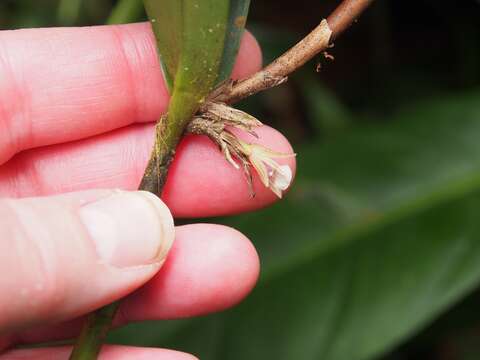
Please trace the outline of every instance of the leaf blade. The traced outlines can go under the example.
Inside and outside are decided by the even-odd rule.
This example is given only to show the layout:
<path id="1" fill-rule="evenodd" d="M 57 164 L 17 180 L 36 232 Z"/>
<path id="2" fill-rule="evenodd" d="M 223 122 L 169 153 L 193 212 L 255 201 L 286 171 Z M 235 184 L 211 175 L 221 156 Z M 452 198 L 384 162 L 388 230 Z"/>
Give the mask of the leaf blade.
<path id="1" fill-rule="evenodd" d="M 182 46 L 182 37 L 183 29 L 182 14 L 183 0 L 179 1 L 172 1 L 168 0 L 164 1 L 146 0 L 144 2 L 145 8 L 151 22 L 157 43 L 157 47 L 160 53 L 159 58 L 167 85 L 171 92 L 173 89 L 173 80 L 178 68 Z"/>
<path id="2" fill-rule="evenodd" d="M 244 32 L 245 26 L 247 20 L 250 3 L 250 0 L 231 0 L 227 36 L 218 78 L 217 83 L 220 83 L 229 78 L 233 69 L 238 52 L 242 36 Z"/>

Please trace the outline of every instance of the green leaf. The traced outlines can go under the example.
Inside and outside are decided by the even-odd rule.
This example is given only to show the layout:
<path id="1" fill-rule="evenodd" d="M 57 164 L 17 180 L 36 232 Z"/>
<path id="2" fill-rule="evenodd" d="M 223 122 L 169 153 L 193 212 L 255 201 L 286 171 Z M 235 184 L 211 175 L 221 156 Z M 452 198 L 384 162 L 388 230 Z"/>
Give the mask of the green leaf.
<path id="1" fill-rule="evenodd" d="M 240 44 L 241 38 L 245 28 L 250 4 L 250 0 L 230 0 L 230 10 L 227 36 L 218 78 L 217 83 L 227 80 L 230 76 L 233 68 Z"/>
<path id="2" fill-rule="evenodd" d="M 239 23 L 231 19 L 232 9 L 236 13 L 242 11 L 243 15 L 247 10 L 247 1 L 203 0 L 144 0 L 147 12 L 155 33 L 161 60 L 166 80 L 172 93 L 167 122 L 170 128 L 165 135 L 165 143 L 177 139 L 183 131 L 184 126 L 191 118 L 205 98 L 217 84 L 222 71 L 226 71 L 233 62 L 228 59 L 235 55 L 238 48 L 239 41 L 235 40 L 241 35 Z M 236 29 L 229 29 L 232 25 Z"/>
<path id="3" fill-rule="evenodd" d="M 234 226 L 246 229 L 252 239 L 256 240 L 264 264 L 264 277 L 261 287 L 226 321 L 231 332 L 226 337 L 227 349 L 222 358 L 235 359 L 251 358 L 346 360 L 369 359 L 388 349 L 429 322 L 438 314 L 480 283 L 480 223 L 477 216 L 480 211 L 480 123 L 479 92 L 462 97 L 430 103 L 418 109 L 404 111 L 391 119 L 390 125 L 362 127 L 321 146 L 315 145 L 299 151 L 299 185 L 285 205 L 267 211 L 260 217 L 249 216 Z"/>
<path id="4" fill-rule="evenodd" d="M 344 131 L 351 125 L 350 121 L 352 117 L 343 104 L 339 100 L 332 91 L 322 84 L 316 79 L 311 76 L 311 70 L 309 69 L 306 71 L 299 71 L 296 75 L 298 80 L 297 84 L 305 99 L 306 110 L 315 131 L 323 136 L 330 136 L 335 135 Z"/>
<path id="5" fill-rule="evenodd" d="M 200 86 L 209 91 L 220 82 L 228 78 L 232 70 L 241 40 L 248 12 L 250 0 L 206 0 L 202 1 L 194 0 L 145 0 L 145 5 L 153 26 L 157 40 L 165 76 L 170 89 L 173 90 L 175 79 L 180 79 L 198 92 Z"/>
<path id="6" fill-rule="evenodd" d="M 82 0 L 60 0 L 57 10 L 57 20 L 59 24 L 66 25 L 70 26 L 76 23 L 79 17 L 81 10 L 82 4 Z"/>
<path id="7" fill-rule="evenodd" d="M 162 339 L 161 344 L 175 347 L 209 359 L 243 359 L 362 360 L 376 357 L 421 329 L 480 283 L 480 224 L 478 218 L 480 204 L 480 92 L 434 101 L 414 109 L 403 111 L 386 123 L 353 129 L 324 144 L 313 144 L 298 151 L 299 167 L 297 186 L 283 203 L 259 214 L 252 214 L 227 222 L 244 232 L 256 243 L 262 261 L 262 280 L 252 295 L 237 308 L 225 315 L 194 321 Z"/>
<path id="8" fill-rule="evenodd" d="M 144 2 L 147 13 L 150 19 L 157 42 L 157 46 L 160 53 L 160 61 L 163 68 L 164 75 L 170 90 L 173 90 L 173 79 L 175 78 L 183 49 L 182 47 L 183 39 L 183 13 L 182 9 L 184 4 L 184 0 L 145 0 Z"/>
<path id="9" fill-rule="evenodd" d="M 133 22 L 138 21 L 141 17 L 144 12 L 144 8 L 143 4 L 141 0 L 119 0 L 116 4 L 111 13 L 106 23 L 111 25 L 116 24 L 121 24 Z"/>

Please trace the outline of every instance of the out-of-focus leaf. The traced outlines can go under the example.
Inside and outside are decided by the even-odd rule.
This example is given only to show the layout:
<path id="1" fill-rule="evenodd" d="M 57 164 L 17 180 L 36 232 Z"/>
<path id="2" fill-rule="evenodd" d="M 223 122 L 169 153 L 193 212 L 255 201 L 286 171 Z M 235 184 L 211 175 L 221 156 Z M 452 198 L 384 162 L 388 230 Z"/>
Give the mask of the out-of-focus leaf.
<path id="1" fill-rule="evenodd" d="M 133 22 L 137 21 L 142 15 L 144 11 L 144 8 L 142 0 L 119 0 L 113 9 L 107 21 L 107 24 L 121 24 Z"/>
<path id="2" fill-rule="evenodd" d="M 305 99 L 306 111 L 315 130 L 322 135 L 335 135 L 345 130 L 350 124 L 352 117 L 346 108 L 335 95 L 328 88 L 324 86 L 316 79 L 311 76 L 312 74 L 310 69 L 309 69 L 296 78 L 298 86 L 302 92 Z"/>
<path id="3" fill-rule="evenodd" d="M 405 110 L 386 125 L 377 125 L 354 129 L 322 145 L 313 145 L 299 150 L 298 185 L 284 203 L 256 215 L 248 215 L 228 222 L 247 234 L 255 243 L 262 259 L 263 273 L 261 283 L 245 303 L 222 317 L 199 320 L 161 341 L 161 345 L 172 345 L 200 356 L 215 353 L 208 359 L 285 359 L 360 360 L 373 358 L 414 333 L 480 283 L 480 222 L 477 217 L 480 211 L 480 92 L 461 97 L 429 103 L 415 110 Z M 205 344 L 216 344 L 214 349 Z"/>
<path id="4" fill-rule="evenodd" d="M 82 0 L 61 0 L 58 6 L 57 11 L 57 20 L 59 24 L 64 25 L 70 25 L 68 26 L 74 25 L 77 21 L 79 17 L 82 4 Z"/>

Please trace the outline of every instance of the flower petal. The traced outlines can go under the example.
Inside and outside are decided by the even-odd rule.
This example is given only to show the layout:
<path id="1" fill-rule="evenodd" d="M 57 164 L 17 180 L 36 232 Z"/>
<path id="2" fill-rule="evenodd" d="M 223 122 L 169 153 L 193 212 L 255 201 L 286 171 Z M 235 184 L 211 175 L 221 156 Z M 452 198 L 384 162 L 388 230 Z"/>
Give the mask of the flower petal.
<path id="1" fill-rule="evenodd" d="M 281 165 L 283 166 L 279 166 L 277 170 L 273 172 L 273 173 L 270 179 L 271 181 L 271 188 L 275 187 L 283 191 L 287 189 L 290 185 L 293 177 L 292 172 L 289 166 L 287 165 Z"/>
<path id="2" fill-rule="evenodd" d="M 256 156 L 263 158 L 287 158 L 294 157 L 297 155 L 295 154 L 290 154 L 278 152 L 257 144 L 250 144 L 252 153 L 256 154 Z"/>
<path id="3" fill-rule="evenodd" d="M 253 156 L 249 156 L 249 159 L 252 165 L 256 170 L 264 186 L 268 188 L 270 184 L 268 172 L 266 167 L 263 161 L 263 159 L 256 157 L 252 155 Z"/>
<path id="4" fill-rule="evenodd" d="M 272 185 L 270 188 L 270 189 L 278 198 L 282 199 L 283 194 L 281 190 Z"/>

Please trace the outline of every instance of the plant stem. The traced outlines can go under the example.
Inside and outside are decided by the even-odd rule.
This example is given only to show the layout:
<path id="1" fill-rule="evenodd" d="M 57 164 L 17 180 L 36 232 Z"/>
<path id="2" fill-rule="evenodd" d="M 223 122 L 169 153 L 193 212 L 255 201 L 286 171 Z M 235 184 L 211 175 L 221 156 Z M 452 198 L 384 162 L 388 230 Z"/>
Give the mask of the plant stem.
<path id="1" fill-rule="evenodd" d="M 232 103 L 259 92 L 282 83 L 288 75 L 296 70 L 320 52 L 327 49 L 331 40 L 337 36 L 349 26 L 373 0 L 344 0 L 335 11 L 305 38 L 279 58 L 259 72 L 233 86 L 230 92 L 219 100 Z M 170 165 L 174 157 L 176 148 L 188 123 L 185 114 L 192 114 L 197 110 L 183 109 L 178 118 L 168 119 L 163 117 L 158 123 L 156 129 L 156 136 L 154 148 L 139 189 L 149 191 L 161 196 Z M 90 315 L 73 350 L 70 360 L 95 360 L 107 335 L 119 306 L 119 301 L 100 309 Z M 123 0 L 124 6 L 133 4 L 136 0 Z M 182 104 L 171 103 L 170 106 L 182 107 Z M 126 13 L 119 11 L 124 17 Z"/>
<path id="2" fill-rule="evenodd" d="M 168 170 L 175 154 L 175 149 L 183 134 L 184 128 L 183 126 L 176 126 L 165 118 L 162 118 L 156 127 L 156 136 L 154 148 L 149 162 L 146 169 L 141 183 L 139 189 L 151 192 L 160 196 L 166 181 Z"/>
<path id="3" fill-rule="evenodd" d="M 177 145 L 182 136 L 184 127 L 188 123 L 167 122 L 166 118 L 162 118 L 157 124 L 156 129 L 156 136 L 154 148 L 139 189 L 152 192 L 156 194 L 161 194 L 168 173 L 168 169 L 173 159 Z M 120 304 L 120 300 L 99 309 L 89 315 L 78 339 L 75 345 L 69 360 L 96 360 L 107 335 Z"/>
<path id="4" fill-rule="evenodd" d="M 230 92 L 223 97 L 222 101 L 229 103 L 235 103 L 245 98 L 272 87 L 279 85 L 287 80 L 287 76 L 295 71 L 315 56 L 329 47 L 330 41 L 334 39 L 348 28 L 358 17 L 374 0 L 344 0 L 325 21 L 325 19 L 308 35 L 293 47 L 270 64 L 258 72 L 247 78 L 240 81 L 234 85 Z"/>
<path id="5" fill-rule="evenodd" d="M 366 9 L 370 5 L 373 3 L 373 0 L 345 0 L 333 11 L 327 19 L 329 25 L 332 31 L 332 40 L 336 39 L 339 35 L 349 28 Z"/>
<path id="6" fill-rule="evenodd" d="M 120 303 L 118 301 L 99 309 L 88 315 L 86 322 L 70 356 L 69 360 L 92 360 L 97 359 L 98 354 L 110 328 L 113 319 L 118 309 Z"/>
<path id="7" fill-rule="evenodd" d="M 227 97 L 224 101 L 230 103 L 234 103 L 242 99 L 269 88 L 279 85 L 287 80 L 287 76 L 303 65 L 321 51 L 326 49 L 329 45 L 332 32 L 328 24 L 327 20 L 323 20 L 313 31 L 293 47 L 270 64 L 252 76 L 239 82 L 232 88 L 231 93 L 226 95 Z"/>

